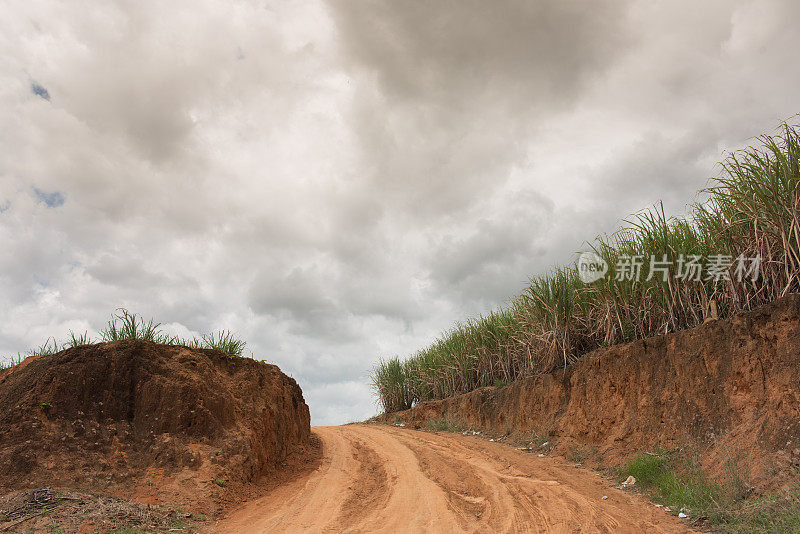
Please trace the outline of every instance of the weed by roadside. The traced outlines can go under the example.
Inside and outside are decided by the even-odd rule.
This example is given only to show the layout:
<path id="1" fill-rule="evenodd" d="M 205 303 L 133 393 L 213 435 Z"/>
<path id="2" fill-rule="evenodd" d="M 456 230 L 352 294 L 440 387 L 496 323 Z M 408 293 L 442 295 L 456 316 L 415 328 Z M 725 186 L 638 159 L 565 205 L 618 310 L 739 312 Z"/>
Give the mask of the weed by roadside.
<path id="1" fill-rule="evenodd" d="M 642 454 L 629 461 L 622 471 L 624 477 L 633 476 L 641 487 L 646 490 L 653 500 L 675 510 L 689 509 L 695 517 L 708 516 L 712 508 L 724 498 L 723 490 L 708 479 L 699 467 L 692 464 L 679 450 L 673 451 L 663 449 L 656 452 Z"/>
<path id="2" fill-rule="evenodd" d="M 753 499 L 740 503 L 738 507 L 724 515 L 717 517 L 715 522 L 728 532 L 738 534 L 761 532 L 778 534 L 800 532 L 800 486 L 785 494 Z"/>
<path id="3" fill-rule="evenodd" d="M 566 459 L 577 464 L 583 464 L 588 461 L 594 464 L 599 464 L 602 462 L 602 458 L 596 446 L 572 446 L 565 456 Z"/>
<path id="4" fill-rule="evenodd" d="M 441 418 L 439 419 L 434 419 L 426 421 L 426 429 L 442 432 L 460 432 L 464 430 L 464 426 L 462 423 L 450 418 Z"/>
<path id="5" fill-rule="evenodd" d="M 662 505 L 670 512 L 676 514 L 682 513 L 695 521 L 708 523 L 724 532 L 737 533 L 761 532 L 775 534 L 800 532 L 800 486 L 787 493 L 755 498 L 751 496 L 747 473 L 740 473 L 733 459 L 727 464 L 725 476 L 712 479 L 702 470 L 695 454 L 690 451 L 661 449 L 656 451 L 640 454 L 629 461 L 620 471 L 620 481 L 632 475 L 636 480 L 636 485 L 654 501 Z"/>

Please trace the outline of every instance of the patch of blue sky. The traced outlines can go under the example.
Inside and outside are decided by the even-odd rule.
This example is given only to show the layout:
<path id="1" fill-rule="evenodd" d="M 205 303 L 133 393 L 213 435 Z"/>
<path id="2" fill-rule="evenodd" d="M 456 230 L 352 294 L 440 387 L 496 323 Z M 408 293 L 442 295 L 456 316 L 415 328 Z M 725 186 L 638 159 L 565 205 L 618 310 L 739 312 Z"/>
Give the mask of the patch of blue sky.
<path id="1" fill-rule="evenodd" d="M 47 89 L 41 85 L 36 82 L 31 82 L 31 89 L 32 93 L 46 100 L 50 101 L 50 95 Z"/>
<path id="2" fill-rule="evenodd" d="M 34 187 L 33 190 L 39 200 L 45 203 L 48 207 L 52 208 L 61 207 L 65 202 L 65 197 L 63 193 L 56 191 L 51 193 L 45 192 L 39 189 Z"/>

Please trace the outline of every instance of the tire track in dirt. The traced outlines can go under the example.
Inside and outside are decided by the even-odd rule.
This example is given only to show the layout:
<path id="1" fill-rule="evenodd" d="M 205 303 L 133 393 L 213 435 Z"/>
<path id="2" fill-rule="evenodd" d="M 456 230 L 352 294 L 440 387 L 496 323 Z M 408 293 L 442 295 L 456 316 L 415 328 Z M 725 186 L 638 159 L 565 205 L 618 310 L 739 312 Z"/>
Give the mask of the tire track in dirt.
<path id="1" fill-rule="evenodd" d="M 692 531 L 683 522 L 654 507 L 640 496 L 623 492 L 590 471 L 573 467 L 556 458 L 541 458 L 480 438 L 449 434 L 437 434 L 377 425 L 348 425 L 313 429 L 323 442 L 323 459 L 317 471 L 280 487 L 261 498 L 247 503 L 217 525 L 219 533 L 308 532 L 566 532 L 616 533 L 625 532 L 687 533 Z"/>
<path id="2" fill-rule="evenodd" d="M 337 514 L 338 523 L 335 531 L 344 532 L 358 528 L 358 520 L 363 509 L 379 509 L 385 506 L 390 494 L 386 469 L 377 453 L 360 439 L 345 434 L 352 449 L 353 460 L 358 463 L 358 468 L 353 481 L 348 487 L 348 495 L 344 500 Z"/>
<path id="3" fill-rule="evenodd" d="M 616 505 L 601 500 L 608 491 L 608 483 L 599 480 L 594 473 L 569 467 L 552 458 L 535 458 L 504 445 L 487 443 L 479 439 L 447 440 L 448 435 L 428 434 L 413 441 L 425 441 L 425 449 L 466 459 L 475 474 L 481 474 L 501 492 L 506 507 L 511 507 L 516 520 L 505 525 L 503 531 L 514 532 L 587 531 L 586 525 L 592 525 L 588 531 L 599 532 L 650 531 L 661 532 L 657 526 L 636 521 L 627 525 L 620 522 L 606 508 L 614 509 Z M 572 491 L 571 484 L 576 475 L 587 480 L 580 480 L 581 492 Z M 595 498 L 586 495 L 586 490 L 594 490 Z M 537 469 L 531 469 L 531 464 L 536 465 Z"/>
<path id="4" fill-rule="evenodd" d="M 422 456 L 437 455 L 446 466 L 447 461 L 453 462 L 453 458 L 461 458 L 466 460 L 466 465 L 459 463 L 460 469 L 471 477 L 481 479 L 484 487 L 491 488 L 489 506 L 498 512 L 495 517 L 487 516 L 481 522 L 478 531 L 495 532 L 548 532 L 558 528 L 563 523 L 571 530 L 576 527 L 580 531 L 581 524 L 568 520 L 572 517 L 581 517 L 580 512 L 567 515 L 561 520 L 563 505 L 571 505 L 568 499 L 546 514 L 547 506 L 552 500 L 552 493 L 540 488 L 558 485 L 556 478 L 534 478 L 531 474 L 518 470 L 507 458 L 488 455 L 486 450 L 471 449 L 460 443 L 441 442 L 437 434 L 430 434 L 426 436 L 400 436 L 399 439 Z M 502 447 L 501 451 L 509 452 L 508 447 Z M 598 525 L 598 531 L 602 532 L 606 530 Z M 546 498 L 542 500 L 540 493 L 544 493 Z M 489 462 L 483 461 L 484 456 Z M 500 448 L 499 444 L 493 448 Z"/>
<path id="5" fill-rule="evenodd" d="M 496 523 L 492 520 L 499 514 L 494 499 L 486 497 L 492 493 L 491 487 L 486 484 L 482 477 L 475 477 L 469 468 L 459 463 L 449 463 L 443 460 L 442 456 L 425 449 L 425 447 L 405 440 L 400 441 L 413 452 L 419 465 L 421 472 L 438 486 L 444 492 L 449 506 L 460 526 L 465 528 L 476 519 L 482 519 L 490 524 Z"/>

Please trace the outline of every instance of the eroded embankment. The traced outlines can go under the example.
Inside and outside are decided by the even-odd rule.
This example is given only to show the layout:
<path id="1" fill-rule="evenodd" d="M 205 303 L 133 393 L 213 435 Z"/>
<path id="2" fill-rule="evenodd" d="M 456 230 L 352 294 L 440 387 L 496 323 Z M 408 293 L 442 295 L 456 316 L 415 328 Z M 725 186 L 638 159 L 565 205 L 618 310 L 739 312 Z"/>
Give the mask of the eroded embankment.
<path id="1" fill-rule="evenodd" d="M 310 414 L 298 385 L 275 366 L 245 358 L 232 358 L 218 351 L 157 344 L 147 341 L 130 340 L 77 347 L 52 355 L 32 358 L 0 374 L 0 486 L 5 492 L 19 488 L 56 487 L 104 492 L 211 513 L 238 488 L 274 471 L 292 455 L 303 452 L 310 444 Z"/>
<path id="2" fill-rule="evenodd" d="M 565 452 L 576 446 L 592 446 L 605 460 L 615 464 L 634 452 L 658 447 L 693 445 L 702 449 L 704 462 L 713 469 L 732 459 L 745 466 L 757 483 L 759 475 L 771 476 L 792 464 L 800 464 L 800 295 L 791 295 L 772 304 L 729 319 L 709 322 L 698 328 L 594 351 L 567 369 L 516 382 L 501 388 L 485 388 L 460 396 L 421 404 L 407 411 L 380 416 L 383 421 L 403 421 L 418 428 L 436 419 L 450 419 L 470 427 L 502 434 L 518 432 L 552 436 L 558 452 Z"/>

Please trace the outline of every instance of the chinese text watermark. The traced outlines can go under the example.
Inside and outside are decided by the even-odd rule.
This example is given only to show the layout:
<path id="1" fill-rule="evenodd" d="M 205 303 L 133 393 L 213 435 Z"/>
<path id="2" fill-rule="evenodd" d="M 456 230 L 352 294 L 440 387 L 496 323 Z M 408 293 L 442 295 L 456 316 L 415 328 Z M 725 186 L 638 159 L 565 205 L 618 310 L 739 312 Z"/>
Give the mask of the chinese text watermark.
<path id="1" fill-rule="evenodd" d="M 742 255 L 735 258 L 731 255 L 715 254 L 706 256 L 681 254 L 670 260 L 665 253 L 660 257 L 651 254 L 648 259 L 645 255 L 620 255 L 616 262 L 614 270 L 614 281 L 637 281 L 659 279 L 666 282 L 670 277 L 685 281 L 728 281 L 734 279 L 739 282 L 746 280 L 757 281 L 760 274 L 761 256 L 749 257 Z M 592 252 L 583 252 L 576 263 L 580 280 L 588 284 L 604 278 L 610 269 L 607 262 L 600 256 Z"/>

